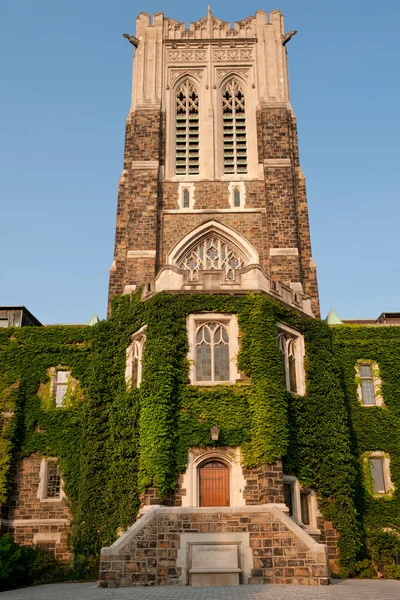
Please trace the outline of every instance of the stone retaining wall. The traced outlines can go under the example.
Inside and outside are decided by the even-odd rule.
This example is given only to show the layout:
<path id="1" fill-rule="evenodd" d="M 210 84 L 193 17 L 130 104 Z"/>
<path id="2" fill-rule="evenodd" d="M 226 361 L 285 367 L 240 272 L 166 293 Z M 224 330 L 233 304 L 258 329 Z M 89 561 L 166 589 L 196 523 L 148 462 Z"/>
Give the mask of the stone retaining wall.
<path id="1" fill-rule="evenodd" d="M 200 543 L 236 543 L 239 535 L 244 536 L 240 545 L 241 561 L 243 565 L 241 583 L 259 584 L 268 583 L 323 585 L 329 584 L 329 570 L 326 546 L 316 542 L 287 516 L 277 505 L 270 504 L 261 506 L 218 508 L 190 508 L 153 506 L 122 536 L 111 547 L 103 548 L 101 553 L 99 587 L 121 587 L 163 585 L 186 585 L 188 581 L 188 554 L 186 550 L 186 540 L 189 533 L 192 541 L 198 538 Z"/>

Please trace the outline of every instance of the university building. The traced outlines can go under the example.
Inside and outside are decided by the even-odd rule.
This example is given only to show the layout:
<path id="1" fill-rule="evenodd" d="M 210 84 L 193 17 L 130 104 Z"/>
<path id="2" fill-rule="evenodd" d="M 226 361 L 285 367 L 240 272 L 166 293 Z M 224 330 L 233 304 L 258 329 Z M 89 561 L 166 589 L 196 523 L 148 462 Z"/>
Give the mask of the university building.
<path id="1" fill-rule="evenodd" d="M 135 36 L 125 35 L 134 47 L 132 102 L 126 125 L 124 165 L 119 184 L 114 260 L 110 269 L 109 320 L 92 327 L 3 327 L 0 333 L 0 408 L 3 412 L 2 446 L 5 458 L 0 467 L 3 533 L 10 532 L 20 543 L 42 545 L 62 560 L 92 566 L 100 555 L 99 585 L 104 588 L 143 585 L 232 585 L 252 583 L 329 584 L 331 571 L 353 576 L 394 573 L 400 557 L 395 553 L 384 567 L 373 557 L 379 535 L 395 540 L 400 531 L 400 437 L 400 399 L 397 389 L 400 335 L 397 313 L 383 313 L 376 321 L 344 323 L 333 314 L 321 322 L 316 271 L 312 256 L 304 175 L 300 167 L 295 116 L 289 98 L 287 45 L 295 32 L 285 33 L 281 11 L 259 12 L 232 25 L 213 16 L 209 8 L 207 16 L 189 26 L 159 14 L 137 16 Z"/>

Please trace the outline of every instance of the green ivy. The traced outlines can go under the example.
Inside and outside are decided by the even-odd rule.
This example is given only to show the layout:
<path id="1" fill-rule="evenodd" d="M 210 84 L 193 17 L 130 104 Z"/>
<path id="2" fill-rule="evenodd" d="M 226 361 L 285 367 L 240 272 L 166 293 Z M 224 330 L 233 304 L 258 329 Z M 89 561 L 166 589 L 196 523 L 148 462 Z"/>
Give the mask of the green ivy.
<path id="1" fill-rule="evenodd" d="M 0 493 L 5 499 L 18 460 L 35 452 L 59 458 L 72 516 L 72 542 L 78 571 L 94 565 L 101 547 L 114 542 L 119 529 L 125 530 L 136 518 L 140 495 L 148 486 L 155 486 L 163 500 L 175 489 L 177 475 L 185 471 L 189 447 L 211 445 L 210 428 L 215 424 L 221 429 L 218 444 L 242 448 L 245 467 L 257 467 L 283 457 L 286 472 L 296 474 L 304 485 L 315 488 L 322 513 L 339 532 L 342 574 L 360 572 L 366 555 L 364 525 L 368 529 L 399 526 L 398 495 L 389 501 L 373 498 L 364 490 L 361 453 L 378 449 L 390 453 L 393 483 L 400 490 L 398 445 L 400 409 L 396 396 L 395 378 L 400 365 L 387 353 L 384 331 L 396 345 L 400 342 L 387 328 L 369 328 L 369 332 L 381 332 L 375 341 L 364 330 L 344 327 L 330 328 L 325 323 L 303 316 L 264 295 L 216 295 L 158 294 L 143 303 L 138 294 L 115 297 L 111 319 L 92 327 L 49 327 L 0 330 L 0 409 L 13 415 L 0 436 Z M 223 384 L 210 387 L 190 386 L 186 322 L 189 314 L 206 312 L 237 314 L 240 334 L 238 365 L 243 377 L 236 385 Z M 276 322 L 282 321 L 304 333 L 306 349 L 306 395 L 302 397 L 286 393 L 276 335 Z M 354 364 L 360 357 L 378 362 L 382 378 L 385 408 L 363 408 L 357 402 Z M 141 388 L 127 391 L 125 380 L 126 349 L 134 332 L 147 325 Z M 69 387 L 65 408 L 55 408 L 51 393 L 51 367 L 67 367 L 77 383 Z"/>

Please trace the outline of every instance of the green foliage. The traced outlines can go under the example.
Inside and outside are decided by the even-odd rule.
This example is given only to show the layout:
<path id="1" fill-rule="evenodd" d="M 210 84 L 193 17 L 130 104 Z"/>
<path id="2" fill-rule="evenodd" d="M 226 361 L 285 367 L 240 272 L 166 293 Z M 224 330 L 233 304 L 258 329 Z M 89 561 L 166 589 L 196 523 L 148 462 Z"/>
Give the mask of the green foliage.
<path id="1" fill-rule="evenodd" d="M 362 468 L 362 453 L 379 449 L 390 454 L 395 490 L 400 489 L 399 419 L 400 411 L 396 388 L 400 352 L 392 353 L 400 341 L 388 328 L 329 328 L 325 323 L 304 317 L 263 295 L 184 295 L 158 294 L 143 303 L 139 294 L 114 298 L 112 318 L 93 327 L 49 327 L 0 330 L 0 409 L 11 414 L 0 437 L 0 494 L 4 500 L 18 459 L 36 452 L 58 457 L 72 516 L 72 537 L 76 577 L 95 570 L 100 547 L 113 543 L 119 529 L 124 530 L 134 522 L 139 504 L 139 495 L 149 486 L 155 486 L 163 499 L 174 490 L 177 475 L 185 470 L 189 447 L 211 445 L 210 428 L 216 424 L 220 430 L 219 445 L 241 446 L 245 464 L 248 468 L 272 463 L 283 456 L 286 472 L 296 474 L 304 485 L 314 487 L 323 516 L 340 532 L 341 575 L 370 576 L 372 566 L 365 552 L 364 523 L 368 528 L 399 527 L 399 499 L 396 491 L 392 499 L 373 498 L 366 488 Z M 241 338 L 238 365 L 244 379 L 234 385 L 199 387 L 189 385 L 188 341 L 186 327 L 187 315 L 208 312 L 237 314 Z M 306 346 L 306 395 L 302 397 L 286 393 L 276 335 L 276 321 L 284 322 L 303 333 Z M 354 364 L 361 357 L 379 364 L 385 408 L 366 408 L 358 405 Z M 126 351 L 132 335 L 147 325 L 141 388 L 128 391 L 125 380 Z M 69 368 L 76 383 L 70 384 L 64 408 L 55 408 L 51 390 L 51 367 Z"/>
<path id="2" fill-rule="evenodd" d="M 52 554 L 37 547 L 23 546 L 15 543 L 11 535 L 5 535 L 0 538 L 0 591 L 2 591 L 26 585 L 45 583 L 52 581 L 61 581 L 67 579 L 69 574 L 68 568 L 60 564 Z"/>

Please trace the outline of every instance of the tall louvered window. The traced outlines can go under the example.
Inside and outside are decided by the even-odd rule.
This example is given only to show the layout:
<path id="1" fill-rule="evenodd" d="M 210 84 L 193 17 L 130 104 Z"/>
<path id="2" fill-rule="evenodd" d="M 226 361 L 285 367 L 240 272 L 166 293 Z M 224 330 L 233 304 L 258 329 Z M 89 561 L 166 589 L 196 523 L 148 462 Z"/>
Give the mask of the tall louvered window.
<path id="1" fill-rule="evenodd" d="M 177 175 L 195 174 L 199 174 L 199 97 L 195 86 L 188 78 L 179 85 L 176 95 L 176 167 L 175 171 Z"/>
<path id="2" fill-rule="evenodd" d="M 224 86 L 222 95 L 223 111 L 223 137 L 224 171 L 225 174 L 243 174 L 247 173 L 247 154 L 246 131 L 245 100 L 242 86 L 237 80 L 232 79 Z"/>

